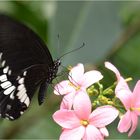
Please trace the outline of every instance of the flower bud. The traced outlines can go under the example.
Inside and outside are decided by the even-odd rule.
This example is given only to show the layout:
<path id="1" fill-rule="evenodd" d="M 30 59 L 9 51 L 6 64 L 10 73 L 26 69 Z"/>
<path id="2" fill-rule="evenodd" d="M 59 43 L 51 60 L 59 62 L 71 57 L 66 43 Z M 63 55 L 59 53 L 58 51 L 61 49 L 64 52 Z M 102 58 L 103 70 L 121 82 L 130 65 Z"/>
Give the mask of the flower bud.
<path id="1" fill-rule="evenodd" d="M 103 95 L 114 95 L 114 93 L 113 89 L 109 88 L 110 89 L 107 89 L 103 91 Z"/>
<path id="2" fill-rule="evenodd" d="M 109 99 L 107 97 L 103 96 L 99 96 L 98 98 L 100 103 L 103 104 L 108 104 Z"/>
<path id="3" fill-rule="evenodd" d="M 93 87 L 95 86 L 92 86 L 88 88 L 87 91 L 88 95 L 91 96 L 96 96 L 100 93 L 99 92 L 98 90 Z"/>

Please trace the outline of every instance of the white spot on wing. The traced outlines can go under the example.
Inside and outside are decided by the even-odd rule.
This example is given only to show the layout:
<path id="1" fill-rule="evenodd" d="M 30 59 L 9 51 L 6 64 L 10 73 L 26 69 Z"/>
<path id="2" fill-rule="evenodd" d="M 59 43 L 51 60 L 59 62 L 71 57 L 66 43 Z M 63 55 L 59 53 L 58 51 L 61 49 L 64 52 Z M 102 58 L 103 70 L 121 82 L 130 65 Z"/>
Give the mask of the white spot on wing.
<path id="1" fill-rule="evenodd" d="M 9 116 L 9 118 L 13 120 L 14 119 L 13 116 Z"/>
<path id="2" fill-rule="evenodd" d="M 30 100 L 26 92 L 26 89 L 24 83 L 25 78 L 23 77 L 22 78 L 20 77 L 17 78 L 19 84 L 18 89 L 17 87 L 18 92 L 16 96 L 17 96 L 21 103 L 23 103 L 23 101 L 26 105 L 28 107 L 30 103 Z M 23 74 L 24 75 L 22 76 L 26 76 L 27 72 L 26 70 Z M 24 113 L 22 111 L 21 110 L 20 114 Z"/>
<path id="3" fill-rule="evenodd" d="M 3 60 L 1 65 L 3 66 L 1 67 L 4 67 L 6 62 L 7 61 Z"/>
<path id="4" fill-rule="evenodd" d="M 9 120 L 9 116 L 7 117 L 4 118 L 8 120 Z"/>
<path id="5" fill-rule="evenodd" d="M 2 58 L 2 53 L 0 53 L 0 61 Z"/>
<path id="6" fill-rule="evenodd" d="M 17 95 L 19 100 L 20 99 L 22 98 L 22 95 L 23 97 L 25 93 L 26 95 L 26 91 L 24 87 L 23 89 L 19 91 Z"/>
<path id="7" fill-rule="evenodd" d="M 25 83 L 24 82 L 24 78 L 20 78 L 22 79 L 19 79 L 18 83 L 21 84 Z"/>
<path id="8" fill-rule="evenodd" d="M 22 111 L 20 111 L 21 116 L 24 112 Z"/>
<path id="9" fill-rule="evenodd" d="M 27 96 L 26 92 L 23 97 L 22 95 L 22 98 L 19 100 L 22 102 L 24 102 Z"/>
<path id="10" fill-rule="evenodd" d="M 4 90 L 5 89 L 11 86 L 12 86 L 11 82 L 7 81 L 3 83 L 2 82 L 1 86 Z"/>
<path id="11" fill-rule="evenodd" d="M 7 81 L 7 76 L 5 74 L 0 76 L 0 81 L 2 82 Z"/>
<path id="12" fill-rule="evenodd" d="M 9 66 L 7 66 L 7 67 L 3 69 L 3 73 L 7 73 L 9 69 Z"/>
<path id="13" fill-rule="evenodd" d="M 27 72 L 26 70 L 23 74 L 23 76 L 26 76 Z"/>
<path id="14" fill-rule="evenodd" d="M 9 114 L 6 113 L 5 116 L 9 117 Z"/>
<path id="15" fill-rule="evenodd" d="M 14 100 L 12 99 L 16 98 L 14 96 L 14 90 L 10 95 L 10 99 Z"/>
<path id="16" fill-rule="evenodd" d="M 20 76 L 18 76 L 16 80 L 19 80 L 20 78 Z"/>
<path id="17" fill-rule="evenodd" d="M 15 90 L 15 86 L 12 86 L 10 87 L 4 91 L 4 94 L 7 95 L 11 93 L 11 92 Z"/>
<path id="18" fill-rule="evenodd" d="M 11 72 L 13 71 L 9 70 L 8 73 L 8 75 L 11 75 Z"/>
<path id="19" fill-rule="evenodd" d="M 24 88 L 20 90 L 17 94 L 17 96 L 19 96 L 23 93 L 26 93 L 26 89 Z"/>
<path id="20" fill-rule="evenodd" d="M 28 107 L 30 103 L 30 100 L 28 96 L 24 102 L 26 105 Z"/>
<path id="21" fill-rule="evenodd" d="M 24 87 L 25 89 L 24 84 L 22 84 L 18 86 L 18 89 L 19 91 L 23 89 Z"/>

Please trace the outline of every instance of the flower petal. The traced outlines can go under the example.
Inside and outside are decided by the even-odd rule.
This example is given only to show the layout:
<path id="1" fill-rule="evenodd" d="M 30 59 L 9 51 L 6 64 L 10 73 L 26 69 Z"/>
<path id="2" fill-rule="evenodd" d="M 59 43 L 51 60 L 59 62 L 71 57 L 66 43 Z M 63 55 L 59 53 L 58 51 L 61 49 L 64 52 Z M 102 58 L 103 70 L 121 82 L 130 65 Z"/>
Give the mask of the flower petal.
<path id="1" fill-rule="evenodd" d="M 79 82 L 82 77 L 83 77 L 84 73 L 84 68 L 83 64 L 79 63 L 77 66 L 73 67 L 69 73 L 69 79 L 74 85 L 79 86 Z"/>
<path id="2" fill-rule="evenodd" d="M 125 80 L 126 79 L 124 79 L 121 77 L 116 87 L 115 92 L 116 95 L 121 101 L 127 110 L 128 109 L 131 107 L 132 93 L 129 88 Z"/>
<path id="3" fill-rule="evenodd" d="M 135 108 L 136 107 L 140 107 L 140 79 L 136 84 L 136 85 L 133 91 L 133 95 L 132 100 L 133 98 L 132 103 Z"/>
<path id="4" fill-rule="evenodd" d="M 119 122 L 118 127 L 118 131 L 122 133 L 125 132 L 126 132 L 130 129 L 131 125 L 131 112 L 128 110 L 122 117 Z"/>
<path id="5" fill-rule="evenodd" d="M 105 67 L 109 69 L 115 73 L 118 80 L 119 80 L 121 76 L 119 71 L 118 70 L 114 65 L 109 62 L 105 62 Z"/>
<path id="6" fill-rule="evenodd" d="M 132 124 L 131 128 L 128 134 L 128 136 L 131 136 L 132 134 L 135 130 L 138 124 L 138 117 L 135 112 L 132 112 L 131 114 Z"/>
<path id="7" fill-rule="evenodd" d="M 85 127 L 81 126 L 80 127 L 72 129 L 64 129 L 60 137 L 60 140 L 81 140 L 84 135 L 85 129 Z"/>
<path id="8" fill-rule="evenodd" d="M 89 119 L 90 123 L 97 127 L 104 127 L 109 124 L 113 121 L 115 120 L 118 115 L 118 110 L 111 106 L 107 105 L 105 106 L 99 107 L 93 111 L 90 115 Z"/>
<path id="9" fill-rule="evenodd" d="M 79 118 L 80 119 L 88 119 L 89 116 L 91 112 L 91 102 L 89 98 L 89 97 L 86 92 L 80 91 L 76 94 L 74 101 L 74 104 L 73 105 L 74 111 Z"/>
<path id="10" fill-rule="evenodd" d="M 71 87 L 69 83 L 71 82 L 69 80 L 65 80 L 61 82 L 54 87 L 55 90 L 54 91 L 55 94 L 58 95 L 63 95 L 68 94 L 72 92 L 75 92 L 75 90 L 72 86 Z"/>
<path id="11" fill-rule="evenodd" d="M 70 110 L 72 107 L 75 95 L 75 94 L 73 91 L 72 93 L 68 93 L 70 94 L 64 96 L 61 103 L 60 108 L 61 109 L 66 109 Z"/>
<path id="12" fill-rule="evenodd" d="M 56 122 L 61 126 L 64 128 L 72 129 L 76 127 L 80 126 L 80 121 L 75 114 L 74 111 L 70 110 L 60 110 L 56 111 L 53 115 L 53 118 L 55 122 Z"/>
<path id="13" fill-rule="evenodd" d="M 88 125 L 86 128 L 86 130 L 83 140 L 104 140 L 104 139 L 101 133 L 96 127 L 92 125 Z"/>
<path id="14" fill-rule="evenodd" d="M 81 86 L 86 88 L 95 83 L 102 79 L 103 77 L 101 73 L 98 71 L 94 70 L 92 71 L 86 72 L 83 76 L 81 80 L 82 81 L 78 81 L 81 83 L 79 83 Z"/>
<path id="15" fill-rule="evenodd" d="M 106 127 L 101 128 L 99 129 L 102 134 L 104 137 L 108 137 L 109 135 L 109 133 Z"/>

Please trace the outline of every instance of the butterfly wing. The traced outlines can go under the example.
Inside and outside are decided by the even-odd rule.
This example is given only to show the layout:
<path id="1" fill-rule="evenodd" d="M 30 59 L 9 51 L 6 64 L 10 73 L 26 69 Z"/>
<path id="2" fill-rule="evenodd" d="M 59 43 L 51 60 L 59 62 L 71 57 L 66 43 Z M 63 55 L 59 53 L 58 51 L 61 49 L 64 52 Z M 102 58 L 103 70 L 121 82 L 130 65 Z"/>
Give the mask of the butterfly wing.
<path id="1" fill-rule="evenodd" d="M 35 64 L 48 64 L 48 66 L 52 66 L 53 65 L 53 61 L 50 53 L 47 47 L 41 39 L 31 30 L 22 24 L 14 20 L 9 17 L 2 15 L 0 15 L 0 52 L 4 53 L 3 54 L 3 59 L 8 63 L 11 68 L 13 72 L 19 72 L 19 70 L 20 70 Z"/>
<path id="2" fill-rule="evenodd" d="M 9 118 L 10 120 L 14 120 L 20 117 L 29 106 L 30 103 L 35 91 L 38 86 L 42 81 L 45 76 L 45 69 L 44 65 L 35 65 L 23 71 L 20 75 L 16 76 L 17 77 L 15 81 L 15 78 L 10 76 L 6 73 L 3 75 L 2 76 L 6 75 L 5 76 L 5 80 L 4 77 L 0 77 L 0 86 L 1 90 L 0 97 L 0 113 L 3 118 Z"/>
<path id="3" fill-rule="evenodd" d="M 8 117 L 11 121 L 12 120 L 19 118 L 28 107 L 32 98 L 33 95 L 38 85 L 43 81 L 44 81 L 43 77 L 47 78 L 47 74 L 49 67 L 53 66 L 53 61 L 49 51 L 46 46 L 38 36 L 31 30 L 25 26 L 18 22 L 4 15 L 0 15 L 0 65 L 1 63 L 0 72 L 0 113 L 2 118 Z"/>

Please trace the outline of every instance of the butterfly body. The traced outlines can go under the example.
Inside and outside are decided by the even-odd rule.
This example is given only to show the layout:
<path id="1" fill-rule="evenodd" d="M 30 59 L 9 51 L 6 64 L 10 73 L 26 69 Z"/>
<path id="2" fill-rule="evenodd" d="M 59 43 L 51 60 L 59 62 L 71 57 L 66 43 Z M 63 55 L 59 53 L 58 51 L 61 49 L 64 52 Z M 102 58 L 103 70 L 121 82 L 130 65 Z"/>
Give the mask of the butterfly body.
<path id="1" fill-rule="evenodd" d="M 0 15 L 0 71 L 0 114 L 2 118 L 7 118 L 11 120 L 14 120 L 20 117 L 29 106 L 32 98 L 38 86 L 40 86 L 38 97 L 39 104 L 42 104 L 48 86 L 56 76 L 60 62 L 59 60 L 53 61 L 52 57 L 47 47 L 43 41 L 30 29 L 24 25 L 16 21 L 9 17 L 4 15 Z"/>

